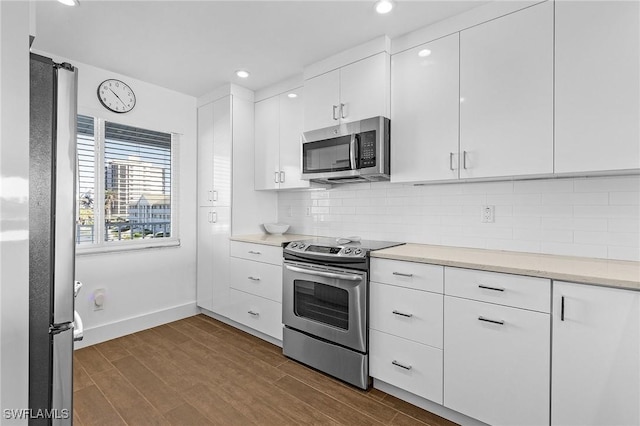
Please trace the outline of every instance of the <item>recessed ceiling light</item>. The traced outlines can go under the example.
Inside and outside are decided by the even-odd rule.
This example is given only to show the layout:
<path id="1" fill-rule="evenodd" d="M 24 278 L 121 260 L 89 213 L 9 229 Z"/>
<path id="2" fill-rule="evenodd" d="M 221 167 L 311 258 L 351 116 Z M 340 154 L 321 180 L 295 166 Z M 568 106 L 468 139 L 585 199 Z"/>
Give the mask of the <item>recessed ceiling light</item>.
<path id="1" fill-rule="evenodd" d="M 298 95 L 295 93 L 289 93 L 287 96 L 290 98 L 296 98 Z"/>
<path id="2" fill-rule="evenodd" d="M 236 75 L 241 78 L 248 78 L 249 76 L 249 72 L 244 70 L 238 70 L 237 72 L 236 70 Z"/>
<path id="3" fill-rule="evenodd" d="M 418 54 L 421 57 L 426 57 L 430 55 L 432 53 L 431 50 L 427 49 L 423 49 L 419 51 Z"/>
<path id="4" fill-rule="evenodd" d="M 389 12 L 393 9 L 394 6 L 392 1 L 390 0 L 379 0 L 375 5 L 375 9 L 377 13 L 381 14 L 385 14 Z"/>
<path id="5" fill-rule="evenodd" d="M 75 6 L 79 4 L 78 1 L 79 0 L 57 0 L 61 3 L 67 6 Z"/>

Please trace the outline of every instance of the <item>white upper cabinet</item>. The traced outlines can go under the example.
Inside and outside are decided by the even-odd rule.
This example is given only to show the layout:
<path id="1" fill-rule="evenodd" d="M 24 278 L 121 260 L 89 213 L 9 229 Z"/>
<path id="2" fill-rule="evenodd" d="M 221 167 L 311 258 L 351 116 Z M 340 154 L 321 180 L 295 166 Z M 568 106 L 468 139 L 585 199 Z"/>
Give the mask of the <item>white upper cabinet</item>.
<path id="1" fill-rule="evenodd" d="M 454 34 L 394 55 L 391 62 L 391 112 L 392 132 L 391 159 L 391 182 L 416 182 L 430 180 L 458 179 L 459 74 L 459 34 Z"/>
<path id="2" fill-rule="evenodd" d="M 640 4 L 634 1 L 560 1 L 555 3 L 556 70 L 555 129 L 555 173 L 640 169 Z"/>
<path id="3" fill-rule="evenodd" d="M 303 188 L 309 187 L 309 181 L 301 180 L 301 141 L 303 121 L 303 88 L 298 88 L 255 103 L 255 190 L 261 190 Z"/>
<path id="4" fill-rule="evenodd" d="M 255 190 L 278 189 L 279 159 L 279 97 L 275 96 L 256 103 L 255 105 Z"/>
<path id="5" fill-rule="evenodd" d="M 321 75 L 306 80 L 304 86 L 305 93 L 304 106 L 304 131 L 308 131 L 377 116 L 389 116 L 390 59 L 388 53 L 382 52 Z"/>
<path id="6" fill-rule="evenodd" d="M 551 426 L 639 425 L 640 419 L 640 292 L 634 291 L 554 281 L 553 298 L 554 313 L 552 339 L 552 387 Z"/>
<path id="7" fill-rule="evenodd" d="M 304 105 L 304 131 L 312 130 L 332 126 L 338 124 L 339 118 L 340 90 L 340 70 L 335 70 L 307 80 L 304 83 L 305 96 Z"/>
<path id="8" fill-rule="evenodd" d="M 390 58 L 388 53 L 383 52 L 344 67 L 340 69 L 340 117 L 342 122 L 351 122 L 377 116 L 389 117 L 390 71 Z"/>
<path id="9" fill-rule="evenodd" d="M 460 37 L 460 178 L 474 178 L 544 174 L 553 173 L 553 2 L 545 2 L 462 31 Z"/>
<path id="10" fill-rule="evenodd" d="M 301 179 L 301 145 L 303 129 L 304 111 L 303 107 L 304 95 L 304 89 L 301 87 L 282 94 L 279 97 L 280 112 L 279 121 L 280 134 L 279 141 L 279 156 L 280 174 L 279 178 L 280 189 L 304 188 L 310 186 L 309 181 Z"/>

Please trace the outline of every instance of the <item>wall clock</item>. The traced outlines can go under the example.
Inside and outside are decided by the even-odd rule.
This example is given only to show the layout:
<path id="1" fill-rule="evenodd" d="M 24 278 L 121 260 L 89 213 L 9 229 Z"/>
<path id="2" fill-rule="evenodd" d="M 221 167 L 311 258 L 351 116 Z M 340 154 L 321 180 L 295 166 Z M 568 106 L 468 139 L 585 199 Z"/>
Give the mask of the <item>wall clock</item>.
<path id="1" fill-rule="evenodd" d="M 121 81 L 116 79 L 107 79 L 98 85 L 97 94 L 98 98 L 104 107 L 113 112 L 118 113 L 125 113 L 130 111 L 135 107 L 136 99 L 134 92 L 128 85 Z"/>

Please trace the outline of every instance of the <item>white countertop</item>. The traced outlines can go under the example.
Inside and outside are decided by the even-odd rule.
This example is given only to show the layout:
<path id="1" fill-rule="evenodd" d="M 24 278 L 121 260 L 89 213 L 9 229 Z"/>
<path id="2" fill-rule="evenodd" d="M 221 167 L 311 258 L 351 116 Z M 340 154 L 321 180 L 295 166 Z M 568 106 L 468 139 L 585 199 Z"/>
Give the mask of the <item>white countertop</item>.
<path id="1" fill-rule="evenodd" d="M 381 258 L 458 267 L 531 276 L 582 283 L 609 286 L 635 290 L 640 290 L 640 262 L 612 260 L 542 254 L 513 252 L 432 245 L 407 244 L 399 246 L 372 252 L 371 257 Z"/>

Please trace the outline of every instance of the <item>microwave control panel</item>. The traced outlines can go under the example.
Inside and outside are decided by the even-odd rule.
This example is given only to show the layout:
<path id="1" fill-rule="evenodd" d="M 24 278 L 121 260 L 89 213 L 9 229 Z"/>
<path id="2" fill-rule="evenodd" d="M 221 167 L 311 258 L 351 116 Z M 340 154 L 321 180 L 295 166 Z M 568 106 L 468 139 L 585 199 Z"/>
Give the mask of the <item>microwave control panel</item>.
<path id="1" fill-rule="evenodd" d="M 367 131 L 359 134 L 359 168 L 376 167 L 376 131 Z"/>

